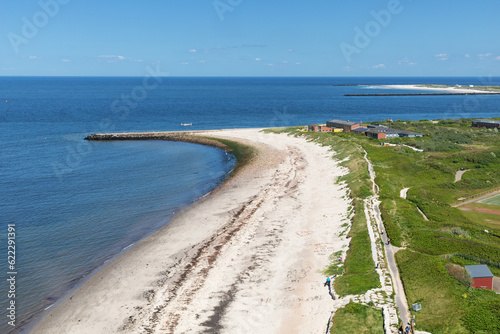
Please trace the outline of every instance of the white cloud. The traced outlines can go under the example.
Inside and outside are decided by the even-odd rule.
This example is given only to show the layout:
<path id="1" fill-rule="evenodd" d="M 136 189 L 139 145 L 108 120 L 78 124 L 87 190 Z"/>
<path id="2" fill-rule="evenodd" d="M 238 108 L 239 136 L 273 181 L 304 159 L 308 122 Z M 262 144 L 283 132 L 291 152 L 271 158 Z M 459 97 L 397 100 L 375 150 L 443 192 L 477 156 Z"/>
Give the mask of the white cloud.
<path id="1" fill-rule="evenodd" d="M 196 62 L 200 63 L 206 63 L 206 61 L 204 60 L 200 60 Z"/>
<path id="2" fill-rule="evenodd" d="M 492 54 L 491 52 L 487 52 L 489 53 L 482 54 L 478 54 L 478 57 L 482 59 L 490 57 Z"/>
<path id="3" fill-rule="evenodd" d="M 259 58 L 255 58 L 255 61 L 261 61 L 263 59 Z"/>
<path id="4" fill-rule="evenodd" d="M 203 49 L 203 48 L 198 49 L 194 49 L 194 48 L 188 51 L 190 53 L 199 53 L 208 54 L 214 52 L 233 49 L 237 49 L 256 48 L 266 48 L 267 46 L 268 45 L 254 44 L 240 44 L 242 45 L 222 46 L 224 47 L 219 46 L 210 48 Z"/>
<path id="5" fill-rule="evenodd" d="M 105 60 L 110 63 L 121 61 L 126 59 L 126 58 L 122 56 L 112 55 L 101 55 L 97 57 Z"/>
<path id="6" fill-rule="evenodd" d="M 34 60 L 38 58 L 37 56 L 29 56 L 30 61 L 31 60 Z"/>
<path id="7" fill-rule="evenodd" d="M 66 59 L 61 59 L 62 62 L 69 62 L 72 60 Z"/>
<path id="8" fill-rule="evenodd" d="M 179 64 L 183 65 L 187 65 L 190 63 L 186 62 L 182 62 Z"/>
<path id="9" fill-rule="evenodd" d="M 289 62 L 287 61 L 283 61 L 280 63 L 286 64 Z"/>
<path id="10" fill-rule="evenodd" d="M 121 61 L 139 62 L 143 62 L 143 60 L 141 59 L 125 58 L 127 57 L 116 55 L 101 55 L 97 57 L 104 60 L 105 60 L 109 63 L 113 63 Z"/>
<path id="11" fill-rule="evenodd" d="M 372 67 L 374 69 L 379 69 L 384 68 L 387 66 L 384 64 L 378 64 Z"/>
<path id="12" fill-rule="evenodd" d="M 450 55 L 446 54 L 442 53 L 443 54 L 436 54 L 435 57 L 438 58 L 438 59 L 443 61 L 448 60 L 449 56 Z"/>
<path id="13" fill-rule="evenodd" d="M 270 63 L 266 65 L 270 66 L 274 66 L 274 64 Z"/>
<path id="14" fill-rule="evenodd" d="M 469 54 L 465 54 L 464 58 L 465 57 L 466 58 L 470 58 L 470 55 Z"/>
<path id="15" fill-rule="evenodd" d="M 295 65 L 300 65 L 301 63 L 300 62 L 296 62 Z"/>
<path id="16" fill-rule="evenodd" d="M 498 56 L 494 59 L 499 60 L 500 60 L 500 56 Z"/>
<path id="17" fill-rule="evenodd" d="M 411 61 L 406 57 L 403 58 L 397 61 L 398 65 L 404 65 L 413 66 L 418 64 L 416 63 Z"/>

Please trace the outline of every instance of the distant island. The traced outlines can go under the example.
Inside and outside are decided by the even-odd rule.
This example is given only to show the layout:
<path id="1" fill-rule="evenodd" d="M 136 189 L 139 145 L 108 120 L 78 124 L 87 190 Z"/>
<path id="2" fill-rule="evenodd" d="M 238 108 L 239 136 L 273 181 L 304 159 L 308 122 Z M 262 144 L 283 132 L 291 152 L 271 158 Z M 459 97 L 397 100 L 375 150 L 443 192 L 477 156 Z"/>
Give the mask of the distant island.
<path id="1" fill-rule="evenodd" d="M 346 94 L 343 96 L 416 96 L 449 95 L 495 95 L 500 94 L 500 86 L 485 86 L 463 85 L 457 85 L 453 86 L 449 85 L 419 84 L 413 85 L 386 85 L 374 86 L 382 89 L 405 90 L 413 90 L 432 91 L 434 92 L 410 93 L 368 93 Z"/>

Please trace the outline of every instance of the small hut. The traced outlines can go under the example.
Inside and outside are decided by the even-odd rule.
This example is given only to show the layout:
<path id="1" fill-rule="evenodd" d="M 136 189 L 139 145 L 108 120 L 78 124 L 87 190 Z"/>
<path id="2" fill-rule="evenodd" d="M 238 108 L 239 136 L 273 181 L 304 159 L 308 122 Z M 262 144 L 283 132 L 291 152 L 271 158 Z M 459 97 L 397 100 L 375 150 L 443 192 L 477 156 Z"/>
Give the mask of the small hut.
<path id="1" fill-rule="evenodd" d="M 493 279 L 494 275 L 491 272 L 487 265 L 467 265 L 465 267 L 473 281 L 472 287 L 477 288 L 483 288 L 491 290 L 493 289 Z"/>

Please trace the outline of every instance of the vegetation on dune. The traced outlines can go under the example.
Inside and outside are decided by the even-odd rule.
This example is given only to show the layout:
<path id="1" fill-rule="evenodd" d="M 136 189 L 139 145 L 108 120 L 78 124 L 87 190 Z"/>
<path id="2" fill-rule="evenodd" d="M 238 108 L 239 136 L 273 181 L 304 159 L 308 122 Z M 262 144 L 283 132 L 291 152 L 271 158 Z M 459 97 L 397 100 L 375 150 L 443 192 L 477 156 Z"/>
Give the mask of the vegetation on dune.
<path id="1" fill-rule="evenodd" d="M 452 206 L 462 199 L 481 193 L 500 190 L 500 136 L 497 129 L 471 128 L 471 118 L 457 120 L 376 122 L 394 128 L 422 133 L 423 138 L 389 138 L 378 140 L 359 135 L 339 133 L 312 133 L 307 135 L 313 140 L 329 145 L 338 152 L 337 159 L 350 158 L 342 164 L 350 168 L 350 174 L 343 178 L 350 188 L 356 214 L 362 213 L 362 202 L 355 200 L 365 198 L 371 194 L 366 163 L 362 158 L 362 149 L 366 150 L 375 170 L 381 204 L 380 208 L 386 231 L 393 244 L 407 248 L 395 254 L 410 306 L 417 301 L 422 304 L 422 311 L 415 313 L 418 328 L 437 333 L 491 333 L 499 331 L 500 321 L 499 311 L 500 296 L 490 291 L 470 288 L 463 266 L 474 264 L 486 264 L 495 275 L 500 276 L 500 215 L 475 211 L 464 211 Z M 339 278 L 334 287 L 340 291 L 347 286 L 349 272 L 347 261 L 344 270 L 344 278 Z M 380 146 L 381 141 L 423 148 L 425 152 L 418 152 L 404 146 Z M 357 251 L 348 253 L 348 262 L 357 263 L 364 252 Z M 455 173 L 462 169 L 466 170 L 460 182 L 455 182 Z M 353 278 L 349 281 L 348 289 L 352 289 L 351 283 L 362 291 L 362 285 Z M 407 199 L 400 198 L 400 190 L 408 187 Z M 354 216 L 353 221 L 353 231 L 362 218 Z M 470 206 L 484 209 L 486 204 L 475 203 Z M 491 204 L 486 207 L 500 211 L 500 207 Z M 363 273 L 353 272 L 352 276 L 362 277 Z M 353 237 L 351 247 L 355 246 L 357 239 Z M 429 219 L 426 221 L 419 210 Z M 290 133 L 298 133 L 293 128 Z"/>
<path id="2" fill-rule="evenodd" d="M 324 274 L 330 276 L 337 274 L 342 276 L 336 278 L 334 282 L 335 291 L 341 296 L 352 294 L 362 294 L 374 288 L 380 287 L 380 281 L 375 269 L 375 264 L 371 255 L 371 249 L 363 200 L 372 194 L 370 177 L 367 163 L 364 159 L 364 152 L 361 146 L 353 145 L 349 135 L 339 134 L 333 135 L 329 133 L 305 133 L 297 131 L 303 127 L 295 128 L 271 129 L 264 131 L 275 133 L 286 133 L 294 135 L 307 135 L 309 139 L 326 146 L 331 146 L 335 153 L 335 158 L 342 161 L 342 165 L 348 168 L 349 173 L 338 179 L 338 182 L 345 182 L 349 187 L 354 210 L 354 214 L 351 220 L 352 225 L 348 235 L 351 239 L 344 263 L 340 263 L 336 255 L 332 256 L 332 262 L 324 269 Z"/>
<path id="3" fill-rule="evenodd" d="M 349 247 L 343 267 L 343 274 L 335 279 L 334 284 L 335 291 L 341 296 L 353 294 L 362 294 L 374 288 L 380 287 L 380 281 L 378 275 L 375 270 L 375 264 L 371 255 L 371 249 L 366 217 L 365 214 L 363 200 L 372 194 L 370 177 L 368 171 L 368 167 L 367 163 L 364 159 L 364 152 L 360 146 L 353 146 L 349 138 L 341 135 L 333 136 L 327 133 L 308 133 L 309 138 L 323 145 L 327 145 L 332 147 L 336 153 L 334 158 L 345 161 L 341 164 L 349 169 L 349 173 L 338 180 L 338 182 L 346 182 L 352 192 L 350 193 L 354 210 L 354 214 L 351 220 L 352 225 L 348 235 L 351 239 Z"/>
<path id="4" fill-rule="evenodd" d="M 500 185 L 500 138 L 497 131 L 471 128 L 471 120 L 446 120 L 435 123 L 430 121 L 410 122 L 396 122 L 386 125 L 425 134 L 423 138 L 405 138 L 394 142 L 404 142 L 409 145 L 424 148 L 424 152 L 410 152 L 402 147 L 380 147 L 377 141 L 360 137 L 355 139 L 366 149 L 377 174 L 376 181 L 380 188 L 381 211 L 387 232 L 393 244 L 406 247 L 410 250 L 397 252 L 397 259 L 409 304 L 421 301 L 423 309 L 416 313 L 419 328 L 442 333 L 457 333 L 480 332 L 474 325 L 473 318 L 465 316 L 489 304 L 493 310 L 500 298 L 493 293 L 464 286 L 466 279 L 458 274 L 452 275 L 448 270 L 454 263 L 460 266 L 471 264 L 487 264 L 493 273 L 500 274 L 500 241 L 494 234 L 500 235 L 499 225 L 491 222 L 492 218 L 499 222 L 500 216 L 482 218 L 487 214 L 478 213 L 470 214 L 451 206 L 460 199 L 488 189 L 497 189 Z M 455 172 L 462 168 L 468 170 L 459 182 L 455 183 Z M 399 198 L 399 191 L 408 186 L 407 200 Z M 425 220 L 418 210 L 419 208 L 429 220 Z M 483 326 L 481 330 L 487 332 L 490 327 Z M 498 326 L 494 320 L 490 326 Z M 464 294 L 470 296 L 465 301 Z"/>
<path id="5" fill-rule="evenodd" d="M 384 334 L 382 310 L 357 303 L 351 302 L 336 312 L 333 318 L 333 323 L 329 333 L 333 334 Z"/>
<path id="6" fill-rule="evenodd" d="M 375 267 L 371 253 L 370 240 L 367 228 L 367 223 L 363 203 L 359 200 L 354 200 L 354 211 L 360 213 L 353 216 L 352 227 L 348 237 L 351 237 L 349 248 L 346 255 L 346 259 L 344 267 L 344 274 L 336 279 L 334 283 L 335 291 L 341 296 L 358 294 L 362 294 L 373 288 L 381 287 L 379 277 L 374 269 Z"/>
<path id="7" fill-rule="evenodd" d="M 420 311 L 415 313 L 415 321 L 420 329 L 438 333 L 496 333 L 500 327 L 500 300 L 494 292 L 487 290 L 469 288 L 470 280 L 464 272 L 463 268 L 450 266 L 449 262 L 445 259 L 407 250 L 403 250 L 395 254 L 409 304 L 420 303 L 422 307 Z"/>

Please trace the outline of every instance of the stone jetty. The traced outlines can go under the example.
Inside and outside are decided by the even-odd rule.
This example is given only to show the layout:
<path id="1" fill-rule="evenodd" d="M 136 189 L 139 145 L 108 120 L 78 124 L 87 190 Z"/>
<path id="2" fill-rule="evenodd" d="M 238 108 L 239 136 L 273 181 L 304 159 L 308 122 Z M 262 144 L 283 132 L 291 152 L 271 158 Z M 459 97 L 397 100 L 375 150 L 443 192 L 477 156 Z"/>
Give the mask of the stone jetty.
<path id="1" fill-rule="evenodd" d="M 112 141 L 135 140 L 155 140 L 172 141 L 193 143 L 217 147 L 229 151 L 228 147 L 223 143 L 217 140 L 197 135 L 196 132 L 138 132 L 134 133 L 110 133 L 92 134 L 86 137 L 85 140 L 92 141 Z"/>

